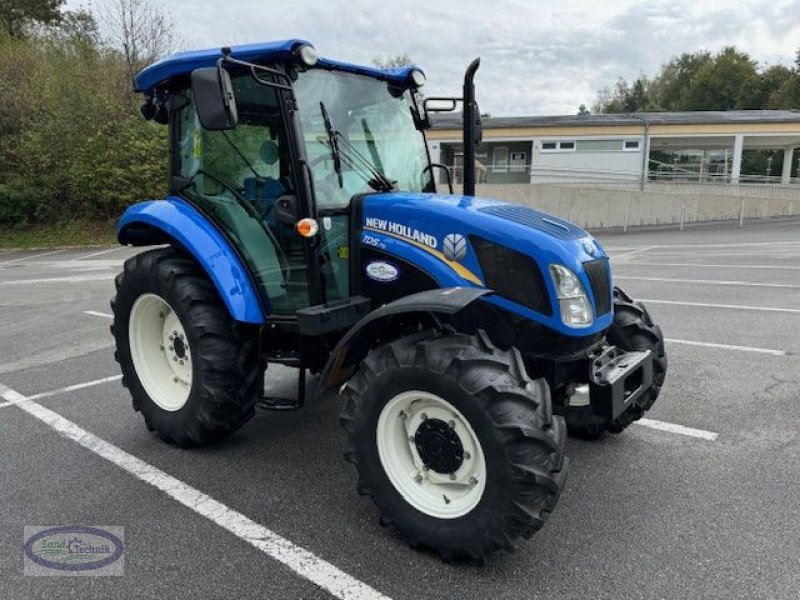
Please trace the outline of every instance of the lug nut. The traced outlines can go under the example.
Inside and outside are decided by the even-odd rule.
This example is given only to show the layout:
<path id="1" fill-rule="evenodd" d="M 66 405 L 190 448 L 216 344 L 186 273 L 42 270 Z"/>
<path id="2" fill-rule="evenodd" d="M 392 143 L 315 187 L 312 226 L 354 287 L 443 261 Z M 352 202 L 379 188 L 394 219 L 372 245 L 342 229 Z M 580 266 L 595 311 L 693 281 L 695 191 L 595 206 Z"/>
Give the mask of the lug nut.
<path id="1" fill-rule="evenodd" d="M 456 475 L 453 473 L 452 472 L 449 476 L 450 480 L 455 481 L 456 479 Z"/>
<path id="2" fill-rule="evenodd" d="M 471 458 L 471 454 L 468 452 L 466 450 L 463 454 L 463 458 L 466 460 L 468 460 Z"/>
<path id="3" fill-rule="evenodd" d="M 473 476 L 469 478 L 468 483 L 473 486 L 477 484 L 478 483 L 477 479 Z"/>
<path id="4" fill-rule="evenodd" d="M 174 350 L 174 346 L 170 345 L 169 348 L 170 351 Z M 163 349 L 163 346 L 162 347 Z"/>
<path id="5" fill-rule="evenodd" d="M 184 365 L 184 361 L 182 360 L 180 360 L 179 363 L 180 365 Z"/>
<path id="6" fill-rule="evenodd" d="M 417 483 L 421 483 L 423 479 L 422 475 L 420 474 L 418 474 L 414 477 L 414 481 Z"/>
<path id="7" fill-rule="evenodd" d="M 455 427 L 455 422 L 453 420 L 449 420 L 451 421 L 448 421 L 448 426 L 452 429 L 456 428 Z"/>
<path id="8" fill-rule="evenodd" d="M 178 357 L 176 356 L 174 356 L 173 359 L 173 361 L 177 362 L 178 361 Z"/>
<path id="9" fill-rule="evenodd" d="M 428 417 L 426 413 L 422 413 L 421 415 L 421 419 L 424 421 L 428 420 Z"/>
<path id="10" fill-rule="evenodd" d="M 403 411 L 402 410 L 399 414 L 399 418 L 403 420 L 404 420 L 407 418 L 407 414 Z"/>

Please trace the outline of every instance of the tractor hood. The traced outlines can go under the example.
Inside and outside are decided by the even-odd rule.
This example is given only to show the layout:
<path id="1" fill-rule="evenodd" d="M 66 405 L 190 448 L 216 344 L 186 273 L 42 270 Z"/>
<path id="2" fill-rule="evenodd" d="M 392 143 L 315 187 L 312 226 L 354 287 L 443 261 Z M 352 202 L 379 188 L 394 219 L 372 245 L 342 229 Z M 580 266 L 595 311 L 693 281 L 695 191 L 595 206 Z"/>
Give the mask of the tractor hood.
<path id="1" fill-rule="evenodd" d="M 428 271 L 442 286 L 463 285 L 490 287 L 475 250 L 475 240 L 489 242 L 528 256 L 537 262 L 551 300 L 557 296 L 549 272 L 549 264 L 564 265 L 578 275 L 588 293 L 592 294 L 592 284 L 583 264 L 608 257 L 599 242 L 583 229 L 563 220 L 524 206 L 486 198 L 451 195 L 419 194 L 404 192 L 389 192 L 366 195 L 363 200 L 362 243 L 379 248 L 413 264 L 424 261 Z M 595 324 L 580 331 L 585 335 L 610 325 L 611 315 L 596 313 Z M 552 328 L 564 330 L 556 320 L 546 319 Z M 610 296 L 610 283 L 606 275 L 607 289 L 602 292 Z M 609 303 L 596 301 L 595 306 L 603 307 Z M 527 314 L 532 318 L 541 319 L 541 315 Z M 435 266 L 430 257 L 435 257 Z"/>

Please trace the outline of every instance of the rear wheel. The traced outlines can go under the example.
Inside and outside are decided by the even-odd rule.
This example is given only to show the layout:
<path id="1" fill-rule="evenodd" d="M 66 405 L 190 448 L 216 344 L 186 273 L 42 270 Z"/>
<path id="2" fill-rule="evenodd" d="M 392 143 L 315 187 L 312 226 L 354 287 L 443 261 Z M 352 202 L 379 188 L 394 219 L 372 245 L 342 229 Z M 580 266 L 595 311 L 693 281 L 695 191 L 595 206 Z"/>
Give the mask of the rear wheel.
<path id="1" fill-rule="evenodd" d="M 568 474 L 565 453 L 566 430 L 562 418 L 552 416 L 549 389 L 545 380 L 529 380 L 517 351 L 502 351 L 493 346 L 481 331 L 476 335 L 440 335 L 424 331 L 392 342 L 371 351 L 345 389 L 346 404 L 340 420 L 349 434 L 345 457 L 359 472 L 358 492 L 372 497 L 381 512 L 381 524 L 394 526 L 414 547 L 430 547 L 447 560 L 460 556 L 482 561 L 491 552 L 502 547 L 511 551 L 518 536 L 528 537 L 542 526 L 557 502 Z"/>
<path id="2" fill-rule="evenodd" d="M 134 408 L 142 413 L 148 428 L 165 440 L 181 446 L 200 445 L 214 441 L 236 430 L 253 416 L 258 393 L 258 364 L 256 334 L 253 328 L 232 319 L 213 285 L 192 260 L 169 247 L 145 252 L 126 261 L 124 270 L 116 279 L 117 294 L 111 303 L 114 319 L 111 329 L 116 341 L 116 357 L 123 374 L 123 383 L 131 392 Z"/>
<path id="3" fill-rule="evenodd" d="M 596 415 L 591 406 L 565 407 L 564 414 L 569 432 L 579 437 L 593 439 L 601 437 L 605 432 L 620 433 L 632 423 L 641 418 L 652 406 L 658 397 L 666 375 L 667 363 L 663 334 L 659 326 L 654 323 L 642 302 L 635 302 L 619 288 L 614 288 L 614 321 L 607 333 L 607 342 L 629 351 L 651 351 L 653 362 L 653 382 L 649 390 L 643 394 L 617 418 L 613 420 Z"/>

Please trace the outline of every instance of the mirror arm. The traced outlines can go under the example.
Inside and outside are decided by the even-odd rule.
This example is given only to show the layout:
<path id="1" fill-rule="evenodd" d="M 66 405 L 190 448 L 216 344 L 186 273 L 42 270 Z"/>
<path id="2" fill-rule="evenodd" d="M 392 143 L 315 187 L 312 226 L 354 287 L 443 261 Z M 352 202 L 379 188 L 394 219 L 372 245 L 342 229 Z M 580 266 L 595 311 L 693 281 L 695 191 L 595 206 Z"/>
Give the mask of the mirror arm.
<path id="1" fill-rule="evenodd" d="M 221 68 L 224 63 L 228 63 L 245 67 L 249 69 L 254 79 L 259 83 L 266 86 L 273 87 L 289 91 L 293 91 L 291 78 L 285 73 L 276 69 L 236 59 L 230 56 L 231 48 L 222 48 L 223 55 L 218 61 L 218 67 Z M 258 71 L 266 73 L 285 80 L 285 84 L 266 80 L 259 77 Z"/>

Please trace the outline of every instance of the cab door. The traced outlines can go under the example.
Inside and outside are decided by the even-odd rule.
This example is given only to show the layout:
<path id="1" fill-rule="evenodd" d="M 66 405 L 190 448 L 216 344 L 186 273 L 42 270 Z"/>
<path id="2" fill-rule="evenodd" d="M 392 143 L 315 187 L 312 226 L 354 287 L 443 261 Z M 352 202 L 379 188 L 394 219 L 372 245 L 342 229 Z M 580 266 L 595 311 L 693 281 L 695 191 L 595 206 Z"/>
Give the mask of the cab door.
<path id="1" fill-rule="evenodd" d="M 296 163 L 287 116 L 278 89 L 258 84 L 248 73 L 232 75 L 240 123 L 233 130 L 209 131 L 201 127 L 188 90 L 176 122 L 177 151 L 179 158 L 175 164 L 178 174 L 190 184 L 181 192 L 195 203 L 223 230 L 242 256 L 262 294 L 267 314 L 293 316 L 298 309 L 308 307 L 316 295 L 312 292 L 308 242 L 297 233 L 294 226 L 297 216 L 308 213 L 308 208 L 301 205 L 303 195 L 297 184 Z"/>

